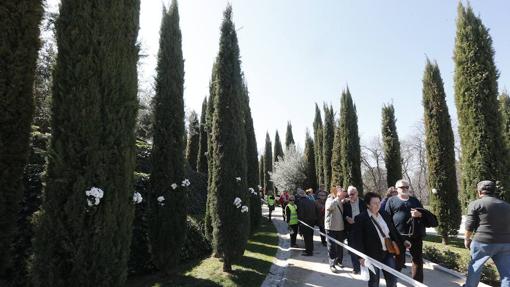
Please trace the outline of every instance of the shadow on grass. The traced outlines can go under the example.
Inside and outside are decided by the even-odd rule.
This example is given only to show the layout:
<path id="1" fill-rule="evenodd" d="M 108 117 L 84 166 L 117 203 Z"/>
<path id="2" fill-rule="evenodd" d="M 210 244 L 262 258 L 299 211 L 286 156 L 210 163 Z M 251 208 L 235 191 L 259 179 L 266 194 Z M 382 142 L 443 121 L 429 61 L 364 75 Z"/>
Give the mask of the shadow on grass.
<path id="1" fill-rule="evenodd" d="M 149 286 L 168 287 L 172 286 L 173 287 L 216 287 L 223 286 L 210 280 L 204 279 L 195 278 L 191 276 L 178 275 L 171 278 L 159 274 L 155 274 L 150 276 L 145 276 L 137 278 L 130 278 L 129 283 L 125 286 L 136 287 L 145 287 Z"/>

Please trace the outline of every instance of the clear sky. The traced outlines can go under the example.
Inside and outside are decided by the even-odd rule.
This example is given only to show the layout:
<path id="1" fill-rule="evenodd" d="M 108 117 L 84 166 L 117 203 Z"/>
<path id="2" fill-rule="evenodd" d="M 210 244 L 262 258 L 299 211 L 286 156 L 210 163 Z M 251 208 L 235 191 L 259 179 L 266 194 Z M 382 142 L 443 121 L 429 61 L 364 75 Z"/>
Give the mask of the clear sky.
<path id="1" fill-rule="evenodd" d="M 303 146 L 306 128 L 312 129 L 315 103 L 330 103 L 338 111 L 341 92 L 348 85 L 357 108 L 361 141 L 380 134 L 381 108 L 384 103 L 395 104 L 398 131 L 402 139 L 413 132 L 413 127 L 422 117 L 421 95 L 423 70 L 427 56 L 439 64 L 444 82 L 451 116 L 456 119 L 453 89 L 453 52 L 455 36 L 455 23 L 458 1 L 442 0 L 414 1 L 323 0 L 319 1 L 305 0 L 232 0 L 234 19 L 237 28 L 243 68 L 248 84 L 258 146 L 262 150 L 267 130 L 273 139 L 276 128 L 284 141 L 286 122 L 291 121 L 296 142 Z M 180 0 L 179 6 L 185 63 L 185 102 L 187 111 L 194 110 L 200 113 L 202 100 L 207 94 L 212 65 L 218 50 L 219 34 L 223 11 L 229 0 Z M 510 88 L 510 1 L 470 0 L 471 6 L 490 30 L 496 55 L 495 60 L 500 73 L 499 89 Z M 141 0 L 140 40 L 148 57 L 144 58 L 141 79 L 144 84 L 152 82 L 155 70 L 162 6 L 167 0 Z"/>

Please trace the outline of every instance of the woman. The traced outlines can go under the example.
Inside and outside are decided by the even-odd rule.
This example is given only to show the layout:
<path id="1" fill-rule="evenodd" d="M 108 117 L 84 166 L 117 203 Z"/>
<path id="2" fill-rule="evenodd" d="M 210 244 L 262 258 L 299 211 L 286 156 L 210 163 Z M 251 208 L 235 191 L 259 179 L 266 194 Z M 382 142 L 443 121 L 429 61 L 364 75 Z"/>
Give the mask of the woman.
<path id="1" fill-rule="evenodd" d="M 341 242 L 344 240 L 344 230 L 343 209 L 341 201 L 346 197 L 341 187 L 332 187 L 325 204 L 325 212 L 324 225 L 327 235 Z M 343 247 L 339 245 L 331 240 L 327 240 L 330 270 L 334 273 L 338 272 L 335 265 L 342 266 L 343 256 Z"/>
<path id="2" fill-rule="evenodd" d="M 389 238 L 391 241 L 395 241 L 399 246 L 403 245 L 409 249 L 410 243 L 407 241 L 403 242 L 403 239 L 397 231 L 390 216 L 383 212 L 379 213 L 381 198 L 379 194 L 373 192 L 369 192 L 365 195 L 364 200 L 367 206 L 367 210 L 358 215 L 355 219 L 355 223 L 353 227 L 353 247 L 361 252 L 386 265 L 395 268 L 395 254 L 390 253 L 385 243 L 385 238 Z M 370 272 L 370 277 L 368 283 L 369 287 L 379 287 L 380 270 L 375 268 L 376 274 Z M 386 286 L 391 287 L 395 287 L 397 283 L 397 278 L 393 275 L 386 271 L 383 271 L 386 282 Z M 360 265 L 364 266 L 364 259 L 359 257 Z"/>

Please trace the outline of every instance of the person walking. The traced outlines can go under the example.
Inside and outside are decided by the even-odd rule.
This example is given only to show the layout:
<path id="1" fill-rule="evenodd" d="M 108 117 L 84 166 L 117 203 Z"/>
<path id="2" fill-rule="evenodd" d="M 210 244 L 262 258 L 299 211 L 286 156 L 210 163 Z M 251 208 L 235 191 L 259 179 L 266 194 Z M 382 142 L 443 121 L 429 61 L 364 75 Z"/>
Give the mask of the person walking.
<path id="1" fill-rule="evenodd" d="M 423 253 L 422 249 L 423 245 L 423 237 L 426 235 L 424 221 L 414 219 L 419 219 L 422 217 L 422 213 L 415 208 L 424 208 L 420 202 L 416 197 L 410 196 L 409 191 L 409 183 L 405 180 L 399 179 L 396 184 L 398 195 L 389 198 L 386 203 L 385 211 L 391 216 L 397 230 L 403 237 L 404 239 L 409 241 L 413 245 L 410 249 L 410 253 L 412 257 L 412 268 L 411 273 L 414 280 L 421 282 L 423 282 Z M 400 253 L 396 258 L 396 270 L 399 271 L 405 266 L 405 253 L 402 249 Z"/>
<path id="2" fill-rule="evenodd" d="M 352 244 L 354 248 L 374 259 L 379 261 L 390 267 L 395 268 L 395 254 L 399 248 L 394 246 L 394 242 L 398 245 L 410 246 L 410 242 L 404 242 L 403 238 L 397 231 L 390 216 L 383 212 L 379 212 L 381 199 L 379 194 L 373 192 L 369 192 L 364 196 L 367 209 L 355 217 L 355 224 L 353 225 L 352 236 L 353 239 Z M 368 287 L 378 287 L 380 279 L 380 269 L 374 266 L 375 274 L 369 271 Z M 395 287 L 397 284 L 397 278 L 389 272 L 383 270 L 384 275 L 387 287 Z M 361 266 L 365 265 L 364 259 L 358 257 Z"/>
<path id="3" fill-rule="evenodd" d="M 269 212 L 269 220 L 271 223 L 272 212 L 274 211 L 275 207 L 275 199 L 273 194 L 270 190 L 266 197 L 266 202 L 268 206 Z"/>
<path id="4" fill-rule="evenodd" d="M 353 186 L 349 186 L 347 190 L 348 202 L 344 203 L 344 214 L 343 212 L 345 227 L 345 234 L 347 239 L 350 246 L 353 244 L 354 239 L 352 235 L 352 230 L 355 223 L 355 219 L 360 213 L 364 212 L 367 208 L 364 201 L 359 198 L 357 188 Z M 358 256 L 353 253 L 349 252 L 350 254 L 354 274 L 360 274 L 360 266 Z"/>
<path id="5" fill-rule="evenodd" d="M 322 191 L 318 193 L 318 199 L 315 201 L 316 207 L 318 211 L 318 219 L 317 224 L 321 232 L 325 234 L 324 222 L 325 214 L 325 204 L 327 196 L 326 193 Z M 321 234 L 320 236 L 322 245 L 327 246 L 326 238 L 325 236 Z"/>
<path id="6" fill-rule="evenodd" d="M 305 251 L 301 254 L 304 256 L 312 256 L 314 247 L 313 244 L 313 237 L 314 231 L 313 227 L 315 226 L 318 216 L 318 213 L 314 201 L 310 200 L 302 189 L 299 189 L 297 195 L 300 198 L 297 204 L 298 219 L 310 226 L 300 224 L 299 229 L 303 236 L 304 241 L 305 245 Z"/>
<path id="7" fill-rule="evenodd" d="M 290 236 L 291 240 L 291 247 L 297 247 L 296 240 L 298 232 L 298 218 L 297 207 L 294 201 L 295 201 L 295 197 L 291 194 L 289 197 L 288 205 L 287 203 L 285 212 L 286 218 L 286 222 L 288 223 Z"/>
<path id="8" fill-rule="evenodd" d="M 332 187 L 325 204 L 325 215 L 324 224 L 327 235 L 332 238 L 338 241 L 343 242 L 345 238 L 344 235 L 344 226 L 342 201 L 345 197 L 342 187 Z M 333 273 L 337 273 L 336 265 L 342 267 L 343 257 L 343 247 L 331 240 L 328 240 L 327 243 L 330 269 Z"/>
<path id="9" fill-rule="evenodd" d="M 491 257 L 494 262 L 500 275 L 502 287 L 510 287 L 510 204 L 495 197 L 496 186 L 493 181 L 485 180 L 477 183 L 477 189 L 479 198 L 469 204 L 465 225 L 465 247 L 470 250 L 471 260 L 468 266 L 468 272 L 466 281 L 464 286 L 469 287 L 473 287 L 478 286 L 484 263 Z"/>

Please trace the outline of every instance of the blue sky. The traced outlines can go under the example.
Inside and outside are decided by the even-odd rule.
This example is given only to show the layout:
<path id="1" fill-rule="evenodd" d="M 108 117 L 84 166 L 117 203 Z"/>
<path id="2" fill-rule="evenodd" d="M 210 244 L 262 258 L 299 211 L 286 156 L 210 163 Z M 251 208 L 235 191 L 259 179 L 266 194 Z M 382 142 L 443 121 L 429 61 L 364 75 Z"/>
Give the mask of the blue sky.
<path id="1" fill-rule="evenodd" d="M 357 107 L 362 142 L 380 134 L 381 108 L 384 103 L 394 103 L 399 134 L 403 138 L 412 133 L 415 125 L 422 117 L 421 95 L 423 70 L 427 56 L 439 64 L 444 82 L 451 116 L 456 121 L 453 88 L 453 55 L 457 1 L 433 0 L 424 1 L 312 0 L 232 0 L 234 19 L 237 28 L 243 68 L 247 79 L 259 150 L 262 150 L 266 131 L 273 137 L 277 128 L 284 139 L 287 120 L 292 122 L 295 140 L 303 146 L 306 127 L 311 130 L 314 113 L 314 103 L 330 103 L 338 111 L 341 92 L 348 85 Z M 187 111 L 195 110 L 200 114 L 201 102 L 207 94 L 212 64 L 218 51 L 219 29 L 227 0 L 181 0 L 179 4 L 185 63 L 185 101 Z M 471 0 L 471 6 L 490 30 L 496 55 L 495 60 L 500 73 L 499 88 L 510 88 L 510 1 Z M 169 2 L 158 0 L 141 0 L 140 39 L 147 57 L 143 60 L 141 79 L 144 85 L 150 84 L 154 75 L 162 5 Z"/>

